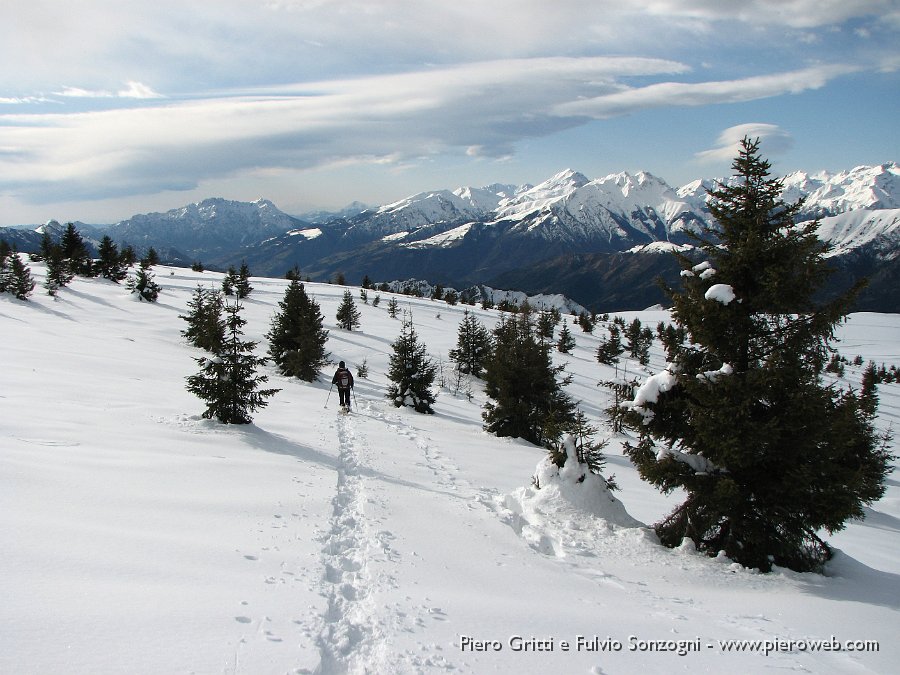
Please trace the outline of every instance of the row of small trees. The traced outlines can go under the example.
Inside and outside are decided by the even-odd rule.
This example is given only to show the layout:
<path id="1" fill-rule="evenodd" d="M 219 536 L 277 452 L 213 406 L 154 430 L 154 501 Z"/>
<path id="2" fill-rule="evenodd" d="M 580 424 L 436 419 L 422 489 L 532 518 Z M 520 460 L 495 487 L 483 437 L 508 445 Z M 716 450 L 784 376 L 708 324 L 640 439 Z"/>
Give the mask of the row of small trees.
<path id="1" fill-rule="evenodd" d="M 101 277 L 119 283 L 127 278 L 129 289 L 143 300 L 155 302 L 160 289 L 153 279 L 150 268 L 160 261 L 153 247 L 149 249 L 148 253 L 140 262 L 140 267 L 133 276 L 128 277 L 128 269 L 137 261 L 133 249 L 127 245 L 121 252 L 109 236 L 104 236 L 97 249 L 98 257 L 93 259 L 85 242 L 73 223 L 68 223 L 59 241 L 54 242 L 49 233 L 45 231 L 38 251 L 30 254 L 30 260 L 44 263 L 46 268 L 44 287 L 49 295 L 56 296 L 59 289 L 66 286 L 77 276 L 90 278 Z M 26 299 L 35 286 L 29 270 L 21 260 L 16 252 L 11 250 L 5 241 L 0 241 L 0 288 L 13 293 L 20 299 Z"/>
<path id="2" fill-rule="evenodd" d="M 511 318 L 505 316 L 491 333 L 467 310 L 459 327 L 457 348 L 449 352 L 460 371 L 474 377 L 483 377 L 492 402 L 484 406 L 485 429 L 501 436 L 515 436 L 552 448 L 563 432 L 575 428 L 576 409 L 556 379 L 563 369 L 552 364 L 551 343 L 539 336 L 534 313 L 526 309 Z M 226 422 L 249 422 L 252 410 L 265 404 L 263 400 L 275 390 L 264 390 L 252 398 L 249 393 L 265 379 L 258 377 L 240 389 L 234 384 L 247 376 L 253 343 L 242 342 L 237 331 L 243 325 L 239 319 L 240 303 L 228 305 L 219 291 L 198 287 L 188 304 L 189 313 L 182 317 L 189 324 L 182 334 L 191 343 L 213 354 L 197 358 L 203 372 L 189 379 L 189 389 L 209 403 L 205 415 Z M 306 293 L 303 284 L 294 278 L 288 286 L 267 334 L 269 357 L 282 374 L 313 382 L 330 359 L 326 347 L 329 331 L 324 328 L 324 320 L 318 303 Z M 413 407 L 418 412 L 431 413 L 436 398 L 433 388 L 438 369 L 415 330 L 411 314 L 404 313 L 400 334 L 393 344 L 389 365 L 387 398 L 396 405 Z M 337 312 L 338 324 L 347 331 L 358 325 L 359 313 L 348 290 Z M 246 398 L 242 405 L 232 399 L 243 392 Z M 269 360 L 254 358 L 252 366 L 262 365 Z M 215 381 L 228 382 L 216 393 Z"/>

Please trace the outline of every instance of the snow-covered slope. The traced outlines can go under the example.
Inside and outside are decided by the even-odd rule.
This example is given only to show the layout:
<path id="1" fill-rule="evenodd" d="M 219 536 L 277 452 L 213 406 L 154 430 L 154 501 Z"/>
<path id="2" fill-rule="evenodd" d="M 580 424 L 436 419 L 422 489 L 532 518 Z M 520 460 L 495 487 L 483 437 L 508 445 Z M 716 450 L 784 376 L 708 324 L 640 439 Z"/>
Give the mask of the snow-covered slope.
<path id="1" fill-rule="evenodd" d="M 621 452 L 625 436 L 610 436 L 607 467 L 622 489 L 610 497 L 598 483 L 551 470 L 539 448 L 482 432 L 483 393 L 477 382 L 467 392 L 441 389 L 433 417 L 393 408 L 385 399 L 389 352 L 401 324 L 387 315 L 387 293 L 377 308 L 357 300 L 362 330 L 347 333 L 333 326 L 344 286 L 307 284 L 327 320 L 332 357 L 369 368 L 369 379 L 358 378 L 354 413 L 340 417 L 328 379 L 309 385 L 266 370 L 277 393 L 249 426 L 226 427 L 201 418 L 202 403 L 185 390 L 185 377 L 197 371 L 197 352 L 178 337 L 191 293 L 197 285 L 218 286 L 222 275 L 157 266 L 162 292 L 158 304 L 139 303 L 110 281 L 77 279 L 54 300 L 38 290 L 28 303 L 0 294 L 0 435 L 0 622 L 0 672 L 7 673 L 358 673 L 574 673 L 741 672 L 888 673 L 900 658 L 896 636 L 900 607 L 900 485 L 891 476 L 885 497 L 831 541 L 840 551 L 824 576 L 777 571 L 765 576 L 691 551 L 662 549 L 646 527 L 676 505 L 679 495 L 663 496 L 642 482 Z M 596 384 L 624 374 L 595 362 L 602 325 L 593 336 L 576 331 L 572 355 L 553 354 L 574 377 L 567 389 L 605 437 L 606 390 Z M 842 353 L 900 365 L 900 316 L 862 313 L 840 327 Z M 465 308 L 493 328 L 499 313 L 400 296 L 430 354 L 445 361 Z M 256 278 L 244 310 L 247 337 L 261 342 L 286 287 L 284 280 Z M 881 387 L 881 427 L 900 421 L 900 384 Z M 666 312 L 622 313 L 654 327 Z M 649 367 L 659 370 L 663 354 L 656 343 Z M 878 651 L 860 649 L 864 640 L 877 641 Z M 856 382 L 860 368 L 849 366 L 847 380 Z M 628 377 L 643 370 L 628 362 Z"/>
<path id="2" fill-rule="evenodd" d="M 817 233 L 819 239 L 830 242 L 833 248 L 829 255 L 840 255 L 858 249 L 874 249 L 874 253 L 884 258 L 893 259 L 900 255 L 900 209 L 891 209 L 871 210 L 860 209 L 822 218 Z"/>

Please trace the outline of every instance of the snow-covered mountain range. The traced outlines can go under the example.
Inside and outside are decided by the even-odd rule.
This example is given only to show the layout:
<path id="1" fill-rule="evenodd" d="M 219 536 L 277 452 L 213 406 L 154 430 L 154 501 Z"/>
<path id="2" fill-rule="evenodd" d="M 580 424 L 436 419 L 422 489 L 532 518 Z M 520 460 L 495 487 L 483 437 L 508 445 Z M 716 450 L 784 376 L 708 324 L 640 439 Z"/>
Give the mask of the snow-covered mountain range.
<path id="1" fill-rule="evenodd" d="M 648 172 L 616 173 L 595 180 L 569 168 L 536 185 L 496 185 L 427 191 L 372 209 L 359 204 L 335 214 L 315 213 L 304 219 L 287 215 L 266 199 L 248 203 L 213 198 L 166 212 L 138 215 L 111 226 L 88 228 L 91 240 L 107 234 L 140 250 L 153 246 L 169 261 L 182 263 L 197 260 L 212 268 L 223 268 L 246 259 L 255 273 L 279 277 L 296 265 L 313 279 L 328 279 L 339 273 L 356 283 L 366 275 L 377 280 L 418 278 L 460 287 L 475 284 L 528 283 L 536 266 L 544 270 L 540 284 L 518 289 L 533 293 L 571 293 L 574 289 L 555 286 L 553 280 L 573 273 L 572 264 L 596 271 L 580 282 L 573 299 L 588 307 L 605 310 L 639 308 L 663 299 L 645 277 L 668 256 L 658 256 L 659 251 L 690 242 L 689 234 L 712 222 L 707 206 L 708 192 L 718 181 L 701 179 L 676 188 Z M 793 173 L 783 177 L 785 202 L 804 200 L 801 219 L 820 218 L 819 237 L 832 243 L 835 265 L 846 278 L 875 274 L 875 295 L 885 296 L 878 288 L 878 275 L 895 280 L 900 247 L 900 168 L 896 161 L 834 173 Z M 624 296 L 617 278 L 631 278 L 630 287 L 643 280 L 646 292 Z M 16 242 L 21 250 L 28 250 L 20 230 Z M 900 307 L 877 305 L 881 311 L 900 311 Z M 610 307 L 613 296 L 629 305 Z M 652 264 L 642 259 L 652 254 Z"/>

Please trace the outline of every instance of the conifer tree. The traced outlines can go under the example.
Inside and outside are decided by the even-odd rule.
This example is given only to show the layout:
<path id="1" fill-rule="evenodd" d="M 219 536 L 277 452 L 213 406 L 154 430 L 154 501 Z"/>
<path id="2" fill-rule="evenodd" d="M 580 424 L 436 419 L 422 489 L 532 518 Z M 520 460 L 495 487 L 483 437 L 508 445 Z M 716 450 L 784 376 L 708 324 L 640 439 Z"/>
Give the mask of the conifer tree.
<path id="1" fill-rule="evenodd" d="M 241 266 L 234 281 L 234 286 L 236 298 L 239 300 L 243 299 L 249 296 L 253 289 L 250 283 L 250 271 L 248 265 L 243 260 Z"/>
<path id="2" fill-rule="evenodd" d="M 418 412 L 430 414 L 434 412 L 431 406 L 435 401 L 435 396 L 431 389 L 438 369 L 433 361 L 426 353 L 426 346 L 419 341 L 410 315 L 405 314 L 400 334 L 392 345 L 392 352 L 389 358 L 389 366 L 388 377 L 391 383 L 388 387 L 386 396 L 397 407 L 407 406 L 412 407 Z"/>
<path id="3" fill-rule="evenodd" d="M 3 267 L 9 270 L 4 283 L 6 291 L 11 292 L 18 300 L 26 300 L 35 287 L 35 283 L 31 276 L 30 269 L 22 261 L 15 249 L 3 263 Z"/>
<path id="4" fill-rule="evenodd" d="M 388 313 L 391 318 L 396 318 L 399 311 L 399 304 L 396 298 L 392 296 L 389 300 L 387 307 Z"/>
<path id="5" fill-rule="evenodd" d="M 624 352 L 624 348 L 621 343 L 620 329 L 617 324 L 613 323 L 609 325 L 609 334 L 607 338 L 602 339 L 597 349 L 596 356 L 599 363 L 607 365 L 612 365 L 618 361 L 620 355 Z"/>
<path id="6" fill-rule="evenodd" d="M 132 293 L 137 294 L 140 301 L 152 302 L 156 302 L 161 288 L 155 281 L 155 276 L 150 267 L 148 260 L 144 258 L 141 262 L 138 268 L 133 275 L 128 278 L 127 286 Z"/>
<path id="7" fill-rule="evenodd" d="M 214 354 L 220 352 L 225 336 L 225 321 L 223 316 L 224 302 L 222 294 L 215 290 L 198 285 L 192 297 L 188 302 L 189 313 L 178 317 L 188 322 L 188 327 L 181 332 L 182 336 L 195 346 Z"/>
<path id="8" fill-rule="evenodd" d="M 73 223 L 68 223 L 62 237 L 59 245 L 62 251 L 62 256 L 67 260 L 71 272 L 76 275 L 85 276 L 93 276 L 93 269 L 91 257 L 84 241 L 82 237 L 75 227 Z"/>
<path id="9" fill-rule="evenodd" d="M 38 253 L 32 255 L 32 260 L 37 261 L 46 261 L 50 256 L 54 243 L 48 230 L 44 227 L 42 234 Z"/>
<path id="10" fill-rule="evenodd" d="M 485 370 L 485 392 L 492 400 L 485 404 L 483 415 L 486 430 L 499 436 L 518 437 L 535 444 L 550 447 L 574 421 L 575 407 L 555 377 L 564 370 L 564 366 L 553 366 L 549 344 L 538 339 L 532 312 L 527 309 L 512 318 L 503 317 L 493 332 L 493 349 Z"/>
<path id="11" fill-rule="evenodd" d="M 575 451 L 574 458 L 580 465 L 584 465 L 589 472 L 601 476 L 605 467 L 606 459 L 603 449 L 608 445 L 608 440 L 595 441 L 594 436 L 599 430 L 589 423 L 585 414 L 580 410 L 576 410 L 571 426 L 567 430 L 567 439 Z M 565 465 L 569 455 L 566 449 L 566 442 L 561 441 L 552 446 L 549 451 L 549 458 L 557 466 L 561 468 Z M 618 489 L 614 475 L 604 478 L 607 490 L 614 491 Z"/>
<path id="12" fill-rule="evenodd" d="M 564 319 L 563 325 L 560 331 L 560 335 L 556 345 L 557 350 L 561 353 L 569 354 L 576 345 L 574 337 L 568 327 L 567 323 Z"/>
<path id="13" fill-rule="evenodd" d="M 202 357 L 195 359 L 201 368 L 200 372 L 187 378 L 187 389 L 206 402 L 207 407 L 202 416 L 207 419 L 214 418 L 225 424 L 249 424 L 254 411 L 267 405 L 266 399 L 277 393 L 278 389 L 259 389 L 268 380 L 267 376 L 257 374 L 257 369 L 267 363 L 267 359 L 255 356 L 254 351 L 257 343 L 243 340 L 243 327 L 247 322 L 240 316 L 241 306 L 238 302 L 225 307 L 226 327 L 225 340 L 219 352 L 211 357 Z"/>
<path id="14" fill-rule="evenodd" d="M 820 570 L 832 553 L 818 532 L 842 530 L 847 519 L 864 517 L 863 507 L 882 496 L 890 459 L 885 438 L 877 433 L 864 400 L 854 392 L 823 385 L 821 374 L 835 326 L 846 313 L 853 292 L 821 306 L 813 298 L 828 272 L 824 257 L 827 246 L 815 238 L 816 222 L 793 223 L 800 204 L 788 205 L 780 197 L 782 184 L 769 176 L 770 164 L 758 155 L 759 141 L 744 140 L 734 165 L 735 179 L 710 191 L 709 209 L 717 224 L 705 230 L 698 242 L 707 259 L 699 265 L 676 253 L 684 270 L 684 291 L 668 290 L 674 303 L 673 319 L 687 331 L 688 343 L 680 347 L 668 369 L 647 379 L 637 391 L 627 420 L 640 434 L 640 443 L 625 450 L 644 478 L 666 492 L 681 488 L 687 499 L 654 527 L 663 544 L 677 547 L 686 537 L 710 556 L 721 551 L 743 565 L 769 571 L 773 564 L 801 571 Z"/>
<path id="15" fill-rule="evenodd" d="M 547 340 L 552 340 L 556 327 L 561 320 L 561 314 L 554 308 L 553 310 L 541 312 L 537 320 L 537 327 L 539 338 Z"/>
<path id="16" fill-rule="evenodd" d="M 227 296 L 231 296 L 235 294 L 235 286 L 238 274 L 234 266 L 232 264 L 228 269 L 223 279 L 222 286 L 222 292 Z"/>
<path id="17" fill-rule="evenodd" d="M 639 360 L 640 363 L 646 365 L 649 359 L 649 349 L 652 344 L 653 336 L 652 331 L 648 328 L 642 327 L 641 321 L 636 317 L 629 326 L 625 329 L 626 347 L 630 356 Z"/>
<path id="18" fill-rule="evenodd" d="M 286 289 L 284 297 L 279 303 L 280 311 L 274 316 L 270 330 L 266 335 L 269 342 L 269 353 L 273 361 L 283 374 L 310 382 L 317 380 L 319 370 L 329 361 L 325 347 L 328 337 L 328 331 L 323 328 L 323 318 L 318 303 L 306 294 L 303 283 L 294 278 Z"/>
<path id="19" fill-rule="evenodd" d="M 343 299 L 337 311 L 336 317 L 340 328 L 350 331 L 360 326 L 360 319 L 361 315 L 355 304 L 350 290 L 344 290 Z"/>
<path id="20" fill-rule="evenodd" d="M 594 329 L 596 323 L 595 318 L 583 311 L 578 314 L 578 323 L 584 332 L 588 333 L 592 333 Z"/>
<path id="21" fill-rule="evenodd" d="M 10 264 L 9 260 L 10 254 L 10 250 L 5 240 L 0 240 L 0 293 L 6 293 L 10 284 Z"/>
<path id="22" fill-rule="evenodd" d="M 458 330 L 457 341 L 457 348 L 449 350 L 449 358 L 458 364 L 460 372 L 477 377 L 481 376 L 485 363 L 490 354 L 491 346 L 491 335 L 487 328 L 471 313 L 466 309 Z"/>
<path id="23" fill-rule="evenodd" d="M 134 250 L 132 246 L 126 244 L 122 249 L 121 254 L 121 258 L 123 263 L 126 267 L 130 267 L 132 265 L 137 261 L 137 257 Z"/>
<path id="24" fill-rule="evenodd" d="M 46 254 L 45 260 L 46 268 L 45 288 L 47 289 L 49 295 L 56 296 L 58 289 L 67 285 L 71 282 L 74 277 L 68 260 L 64 256 L 62 248 L 59 245 L 51 244 Z"/>
<path id="25" fill-rule="evenodd" d="M 126 266 L 121 255 L 118 250 L 117 246 L 109 236 L 105 235 L 102 239 L 98 251 L 98 260 L 96 264 L 96 272 L 101 276 L 117 283 L 125 279 L 127 275 Z"/>

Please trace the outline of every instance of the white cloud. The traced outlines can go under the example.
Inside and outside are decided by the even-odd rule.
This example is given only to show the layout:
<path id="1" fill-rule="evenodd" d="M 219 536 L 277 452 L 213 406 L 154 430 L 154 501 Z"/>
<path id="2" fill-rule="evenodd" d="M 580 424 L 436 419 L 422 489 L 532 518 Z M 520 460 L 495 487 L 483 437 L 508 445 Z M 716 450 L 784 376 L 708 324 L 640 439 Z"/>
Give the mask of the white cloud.
<path id="1" fill-rule="evenodd" d="M 124 89 L 118 90 L 117 96 L 122 98 L 143 99 L 148 99 L 161 98 L 162 96 L 156 92 L 150 87 L 142 83 L 134 81 L 128 81 Z"/>
<path id="2" fill-rule="evenodd" d="M 620 91 L 619 76 L 673 74 L 686 69 L 681 63 L 652 59 L 616 58 L 550 58 L 505 60 L 408 73 L 262 89 L 250 93 L 118 109 L 75 113 L 0 115 L 0 147 L 14 149 L 16 162 L 0 160 L 0 182 L 33 199 L 93 197 L 101 192 L 115 194 L 150 193 L 163 189 L 189 189 L 206 179 L 230 176 L 264 167 L 305 168 L 326 166 L 343 161 L 404 161 L 477 147 L 478 155 L 495 158 L 509 156 L 520 139 L 547 135 L 585 121 L 551 113 L 551 107 L 589 93 Z"/>
<path id="3" fill-rule="evenodd" d="M 833 78 L 854 72 L 856 68 L 845 66 L 822 66 L 787 72 L 751 77 L 735 80 L 692 83 L 668 82 L 653 84 L 643 87 L 635 87 L 560 104 L 553 111 L 560 115 L 582 115 L 600 119 L 631 113 L 644 109 L 668 106 L 698 106 L 714 104 L 742 102 L 788 94 L 795 94 L 807 90 L 820 88 Z"/>
<path id="4" fill-rule="evenodd" d="M 760 139 L 767 156 L 784 153 L 792 147 L 793 140 L 790 134 L 776 125 L 765 123 L 747 123 L 728 128 L 721 132 L 714 148 L 697 153 L 696 156 L 699 160 L 712 162 L 729 161 L 738 155 L 741 141 L 746 137 L 753 139 Z"/>
<path id="5" fill-rule="evenodd" d="M 162 98 L 162 96 L 156 92 L 150 87 L 142 83 L 134 81 L 129 81 L 124 88 L 114 92 L 103 90 L 90 90 L 82 88 L 68 86 L 64 87 L 59 91 L 54 93 L 54 95 L 66 98 L 114 98 L 147 99 Z"/>

